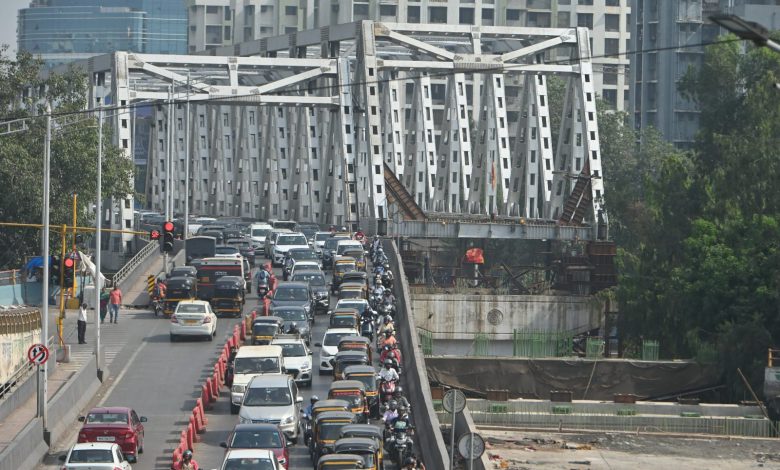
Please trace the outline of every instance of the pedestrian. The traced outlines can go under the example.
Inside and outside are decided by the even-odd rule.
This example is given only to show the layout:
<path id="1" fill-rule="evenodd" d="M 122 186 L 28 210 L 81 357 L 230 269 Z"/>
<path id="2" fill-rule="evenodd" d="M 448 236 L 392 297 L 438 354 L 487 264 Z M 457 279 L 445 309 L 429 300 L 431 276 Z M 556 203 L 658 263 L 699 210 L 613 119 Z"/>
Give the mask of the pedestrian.
<path id="1" fill-rule="evenodd" d="M 87 315 L 87 303 L 82 303 L 79 309 L 77 322 L 78 340 L 78 344 L 86 344 L 85 335 L 86 331 Z"/>
<path id="2" fill-rule="evenodd" d="M 107 314 L 108 307 L 109 293 L 108 288 L 101 289 L 100 302 L 100 322 L 103 323 Z"/>
<path id="3" fill-rule="evenodd" d="M 122 298 L 122 293 L 120 289 L 115 285 L 111 291 L 109 295 L 109 307 L 110 323 L 118 323 L 119 308 L 121 304 Z"/>

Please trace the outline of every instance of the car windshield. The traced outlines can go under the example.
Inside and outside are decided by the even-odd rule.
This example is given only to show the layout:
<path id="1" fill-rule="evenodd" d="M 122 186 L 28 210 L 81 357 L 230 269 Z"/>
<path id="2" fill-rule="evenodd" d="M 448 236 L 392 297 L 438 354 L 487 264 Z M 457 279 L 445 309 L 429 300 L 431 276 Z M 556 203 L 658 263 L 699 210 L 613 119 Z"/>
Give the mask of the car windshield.
<path id="1" fill-rule="evenodd" d="M 269 357 L 243 357 L 241 358 L 236 358 L 234 362 L 234 370 L 236 374 L 246 374 L 272 372 L 278 372 L 280 369 L 277 358 Z"/>
<path id="2" fill-rule="evenodd" d="M 340 273 L 344 273 L 349 271 L 353 271 L 357 268 L 355 263 L 338 263 L 335 268 L 335 271 Z"/>
<path id="3" fill-rule="evenodd" d="M 337 309 L 344 308 L 354 309 L 361 313 L 365 310 L 366 306 L 366 303 L 362 302 L 339 302 L 336 307 Z"/>
<path id="4" fill-rule="evenodd" d="M 197 304 L 185 304 L 179 303 L 177 307 L 177 313 L 205 313 L 207 308 L 203 305 Z"/>
<path id="5" fill-rule="evenodd" d="M 340 316 L 333 316 L 330 321 L 330 325 L 333 327 L 351 327 L 355 326 L 357 322 L 354 316 L 350 315 L 344 315 Z"/>
<path id="6" fill-rule="evenodd" d="M 305 311 L 301 309 L 274 309 L 272 312 L 273 316 L 277 316 L 281 318 L 286 321 L 303 321 L 307 320 L 307 317 Z"/>
<path id="7" fill-rule="evenodd" d="M 276 243 L 281 246 L 284 245 L 307 245 L 308 243 L 304 235 L 285 235 L 283 236 L 279 236 Z"/>
<path id="8" fill-rule="evenodd" d="M 312 286 L 325 286 L 325 279 L 323 275 L 316 272 L 304 272 L 300 273 L 296 273 L 291 280 L 299 282 L 308 282 Z"/>
<path id="9" fill-rule="evenodd" d="M 86 420 L 87 423 L 100 423 L 113 424 L 118 423 L 123 424 L 127 424 L 128 421 L 126 413 L 88 413 Z"/>
<path id="10" fill-rule="evenodd" d="M 264 228 L 260 229 L 253 229 L 251 233 L 251 236 L 256 237 L 266 237 L 270 229 Z"/>
<path id="11" fill-rule="evenodd" d="M 278 431 L 274 430 L 263 430 L 261 431 L 237 431 L 233 433 L 230 443 L 230 448 L 258 448 L 262 449 L 273 448 L 278 448 L 282 447 L 282 441 Z"/>
<path id="12" fill-rule="evenodd" d="M 325 248 L 331 250 L 336 248 L 339 241 L 344 240 L 347 238 L 339 237 L 341 238 L 328 238 L 325 243 Z"/>
<path id="13" fill-rule="evenodd" d="M 285 301 L 289 300 L 296 301 L 304 301 L 308 300 L 308 293 L 307 289 L 303 288 L 288 288 L 286 289 L 280 286 L 274 295 L 274 300 L 280 300 Z"/>
<path id="14" fill-rule="evenodd" d="M 342 338 L 355 335 L 355 332 L 340 332 L 338 333 L 326 333 L 323 342 L 323 346 L 338 346 L 338 345 Z"/>
<path id="15" fill-rule="evenodd" d="M 320 233 L 316 233 L 315 236 L 315 241 L 322 241 L 326 240 L 331 236 L 329 232 L 324 232 Z"/>
<path id="16" fill-rule="evenodd" d="M 290 250 L 290 254 L 293 259 L 297 261 L 304 260 L 314 260 L 319 258 L 313 251 L 309 250 Z"/>
<path id="17" fill-rule="evenodd" d="M 72 451 L 69 458 L 68 463 L 115 463 L 111 449 L 78 449 Z"/>
<path id="18" fill-rule="evenodd" d="M 237 247 L 231 246 L 220 246 L 216 247 L 216 254 L 235 254 L 239 253 L 239 251 Z"/>
<path id="19" fill-rule="evenodd" d="M 289 389 L 285 387 L 252 387 L 247 390 L 243 403 L 246 406 L 283 406 L 292 404 L 292 398 Z"/>
<path id="20" fill-rule="evenodd" d="M 273 462 L 268 459 L 245 457 L 247 458 L 229 458 L 225 463 L 224 470 L 274 470 L 275 468 Z"/>
<path id="21" fill-rule="evenodd" d="M 284 357 L 302 357 L 307 355 L 305 347 L 299 343 L 286 343 L 284 344 L 279 344 L 282 348 L 282 353 Z"/>
<path id="22" fill-rule="evenodd" d="M 320 424 L 320 428 L 319 437 L 320 440 L 338 440 L 341 429 L 344 425 L 349 424 L 346 422 L 325 422 Z"/>

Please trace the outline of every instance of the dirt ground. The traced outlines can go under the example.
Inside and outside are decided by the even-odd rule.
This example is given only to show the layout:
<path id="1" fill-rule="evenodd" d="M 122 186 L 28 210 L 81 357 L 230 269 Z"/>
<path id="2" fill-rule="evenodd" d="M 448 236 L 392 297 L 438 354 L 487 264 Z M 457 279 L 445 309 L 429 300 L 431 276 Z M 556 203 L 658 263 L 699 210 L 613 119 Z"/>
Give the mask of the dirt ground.
<path id="1" fill-rule="evenodd" d="M 760 439 L 735 439 L 698 437 L 694 438 L 622 433 L 559 433 L 528 432 L 519 430 L 501 431 L 480 429 L 479 434 L 486 440 L 486 452 L 493 464 L 493 470 L 558 469 L 565 470 L 672 469 L 676 470 L 721 469 L 737 470 L 750 469 L 780 469 L 780 440 Z"/>

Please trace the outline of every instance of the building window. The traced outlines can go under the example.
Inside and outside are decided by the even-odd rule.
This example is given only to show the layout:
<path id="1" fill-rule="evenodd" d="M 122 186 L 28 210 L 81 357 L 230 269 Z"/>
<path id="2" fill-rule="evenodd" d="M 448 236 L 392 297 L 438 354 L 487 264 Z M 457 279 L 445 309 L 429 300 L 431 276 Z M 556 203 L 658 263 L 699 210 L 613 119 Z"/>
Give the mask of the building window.
<path id="1" fill-rule="evenodd" d="M 474 8 L 459 8 L 459 23 L 461 24 L 474 25 Z"/>
<path id="2" fill-rule="evenodd" d="M 605 14 L 605 30 L 611 32 L 619 32 L 620 28 L 620 16 L 616 14 Z"/>
<path id="3" fill-rule="evenodd" d="M 269 14 L 273 12 L 273 6 L 269 5 L 261 5 L 260 8 L 260 13 L 263 14 Z"/>
<path id="4" fill-rule="evenodd" d="M 231 31 L 231 27 L 229 26 L 224 26 L 224 32 L 223 39 L 226 41 L 230 41 L 232 36 Z"/>
<path id="5" fill-rule="evenodd" d="M 297 14 L 297 6 L 286 6 L 285 9 L 285 15 L 290 16 L 296 16 Z"/>
<path id="6" fill-rule="evenodd" d="M 485 26 L 493 26 L 494 24 L 494 10 L 491 8 L 487 8 L 483 7 L 482 12 L 482 25 Z"/>
<path id="7" fill-rule="evenodd" d="M 559 11 L 557 14 L 557 26 L 560 27 L 568 27 L 570 26 L 571 18 L 571 13 L 567 11 Z"/>
<path id="8" fill-rule="evenodd" d="M 550 13 L 528 12 L 527 15 L 527 26 L 532 27 L 551 27 L 551 20 Z"/>
<path id="9" fill-rule="evenodd" d="M 604 89 L 602 93 L 604 93 L 602 97 L 604 102 L 608 103 L 611 108 L 616 108 L 617 102 L 617 90 L 613 89 Z"/>
<path id="10" fill-rule="evenodd" d="M 380 16 L 383 17 L 396 17 L 397 13 L 397 6 L 395 5 L 380 4 Z"/>
<path id="11" fill-rule="evenodd" d="M 219 7 L 215 6 L 207 6 L 206 9 L 206 13 L 209 14 L 218 14 L 219 12 Z"/>
<path id="12" fill-rule="evenodd" d="M 369 5 L 362 3 L 355 3 L 353 6 L 353 20 L 358 21 L 368 19 L 369 11 Z"/>
<path id="13" fill-rule="evenodd" d="M 614 39 L 606 38 L 604 44 L 604 52 L 606 56 L 611 57 L 617 57 L 619 53 L 619 39 Z"/>
<path id="14" fill-rule="evenodd" d="M 254 125 L 255 123 L 255 112 L 253 111 L 249 111 L 249 124 Z"/>
<path id="15" fill-rule="evenodd" d="M 581 5 L 593 5 L 593 0 L 578 0 L 578 4 Z"/>
<path id="16" fill-rule="evenodd" d="M 447 24 L 447 7 L 429 7 L 429 23 L 438 24 Z"/>
<path id="17" fill-rule="evenodd" d="M 420 6 L 407 6 L 407 22 L 412 23 L 420 23 Z"/>
<path id="18" fill-rule="evenodd" d="M 517 9 L 507 9 L 506 12 L 506 20 L 509 21 L 519 21 L 520 19 L 521 10 Z"/>
<path id="19" fill-rule="evenodd" d="M 620 6 L 620 0 L 606 0 L 605 3 L 606 6 L 611 7 L 609 6 L 613 6 L 615 7 Z"/>
<path id="20" fill-rule="evenodd" d="M 593 14 L 578 14 L 577 17 L 577 26 L 580 27 L 586 27 L 592 30 L 593 26 Z"/>
<path id="21" fill-rule="evenodd" d="M 285 29 L 284 33 L 287 34 L 291 34 L 297 32 L 297 28 L 295 27 L 285 27 Z"/>

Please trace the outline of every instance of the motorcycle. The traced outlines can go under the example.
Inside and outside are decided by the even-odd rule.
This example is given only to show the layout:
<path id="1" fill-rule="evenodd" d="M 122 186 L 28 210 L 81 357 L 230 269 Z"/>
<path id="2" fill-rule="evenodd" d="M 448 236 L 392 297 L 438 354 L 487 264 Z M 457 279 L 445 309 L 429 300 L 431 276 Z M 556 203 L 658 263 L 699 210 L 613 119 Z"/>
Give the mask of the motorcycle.
<path id="1" fill-rule="evenodd" d="M 391 399 L 394 392 L 396 388 L 396 381 L 384 381 L 384 380 L 380 382 L 380 401 L 384 403 Z"/>
<path id="2" fill-rule="evenodd" d="M 153 310 L 155 317 L 162 315 L 163 315 L 163 301 L 160 299 L 153 299 L 152 304 Z"/>
<path id="3" fill-rule="evenodd" d="M 381 316 L 388 316 L 386 315 L 394 316 L 395 312 L 395 307 L 393 303 L 389 303 L 385 302 L 380 304 L 377 310 Z"/>
<path id="4" fill-rule="evenodd" d="M 392 434 L 387 440 L 386 448 L 390 449 L 392 457 L 398 467 L 401 468 L 405 459 L 411 456 L 413 443 L 410 435 L 411 429 L 406 422 L 397 420 L 392 428 Z"/>
<path id="5" fill-rule="evenodd" d="M 303 441 L 306 446 L 309 446 L 310 441 L 312 436 L 312 427 L 311 420 L 309 416 L 305 415 L 301 417 L 301 425 L 303 436 Z"/>
<path id="6" fill-rule="evenodd" d="M 364 316 L 361 320 L 361 335 L 368 338 L 371 341 L 373 341 L 374 335 L 374 323 L 373 318 L 368 316 Z"/>
<path id="7" fill-rule="evenodd" d="M 260 281 L 259 280 L 257 289 L 258 297 L 262 300 L 265 298 L 268 293 L 269 288 L 268 283 L 267 281 Z"/>

